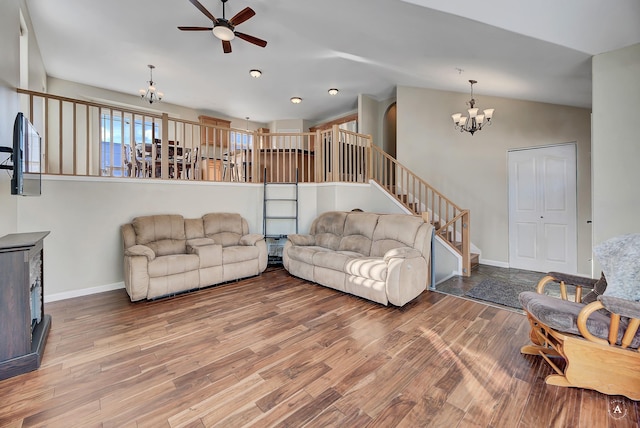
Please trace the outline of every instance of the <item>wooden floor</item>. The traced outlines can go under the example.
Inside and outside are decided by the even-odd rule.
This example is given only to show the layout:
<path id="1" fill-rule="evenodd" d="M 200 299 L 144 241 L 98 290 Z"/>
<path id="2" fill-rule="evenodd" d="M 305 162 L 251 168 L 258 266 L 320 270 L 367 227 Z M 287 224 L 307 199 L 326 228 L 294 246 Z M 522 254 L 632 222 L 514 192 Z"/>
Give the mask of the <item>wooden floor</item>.
<path id="1" fill-rule="evenodd" d="M 523 315 L 458 297 L 428 291 L 403 308 L 387 307 L 290 277 L 283 269 L 271 268 L 262 276 L 154 302 L 130 303 L 124 289 L 45 305 L 53 320 L 41 369 L 0 382 L 0 427 L 202 427 L 279 426 L 480 427 L 636 427 L 640 421 L 639 403 L 620 397 L 610 397 L 591 391 L 547 386 L 543 379 L 552 371 L 541 358 L 521 355 L 518 349 L 528 341 L 528 325 Z"/>

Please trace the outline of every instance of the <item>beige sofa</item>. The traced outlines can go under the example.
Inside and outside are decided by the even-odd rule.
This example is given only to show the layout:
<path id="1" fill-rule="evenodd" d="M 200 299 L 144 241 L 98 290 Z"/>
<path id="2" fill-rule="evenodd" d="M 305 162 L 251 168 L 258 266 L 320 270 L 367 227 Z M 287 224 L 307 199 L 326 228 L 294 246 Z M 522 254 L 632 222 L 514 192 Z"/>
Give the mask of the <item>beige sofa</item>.
<path id="1" fill-rule="evenodd" d="M 247 221 L 238 214 L 232 213 L 211 213 L 195 219 L 185 219 L 180 215 L 160 215 L 137 217 L 130 223 L 121 226 L 124 251 L 124 266 L 125 288 L 132 301 L 162 297 L 246 277 L 258 275 L 267 268 L 267 247 L 263 235 L 250 234 Z"/>
<path id="2" fill-rule="evenodd" d="M 422 293 L 427 287 L 433 226 L 419 217 L 400 214 L 379 214 L 360 212 L 325 212 L 314 220 L 307 235 L 298 234 L 290 235 L 283 249 L 283 263 L 288 272 L 295 276 L 386 305 L 390 303 L 401 307 Z"/>

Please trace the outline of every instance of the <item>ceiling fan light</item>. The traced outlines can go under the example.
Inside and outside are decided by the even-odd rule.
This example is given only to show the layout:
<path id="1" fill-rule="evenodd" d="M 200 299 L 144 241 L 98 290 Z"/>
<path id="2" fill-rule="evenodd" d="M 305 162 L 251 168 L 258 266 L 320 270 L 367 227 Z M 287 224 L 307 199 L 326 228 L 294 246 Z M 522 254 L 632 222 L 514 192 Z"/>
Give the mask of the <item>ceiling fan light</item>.
<path id="1" fill-rule="evenodd" d="M 302 102 L 302 98 L 298 97 L 292 97 L 290 100 L 292 103 L 297 104 L 301 103 Z"/>
<path id="2" fill-rule="evenodd" d="M 226 26 L 222 25 L 215 25 L 212 31 L 213 31 L 214 36 L 223 41 L 230 41 L 234 39 L 235 38 L 235 34 L 234 33 L 231 29 Z"/>
<path id="3" fill-rule="evenodd" d="M 262 73 L 260 70 L 256 69 L 252 69 L 249 74 L 250 74 L 251 77 L 257 78 L 261 77 Z"/>
<path id="4" fill-rule="evenodd" d="M 338 94 L 339 90 L 336 88 L 332 88 L 328 90 L 328 93 L 333 96 Z"/>

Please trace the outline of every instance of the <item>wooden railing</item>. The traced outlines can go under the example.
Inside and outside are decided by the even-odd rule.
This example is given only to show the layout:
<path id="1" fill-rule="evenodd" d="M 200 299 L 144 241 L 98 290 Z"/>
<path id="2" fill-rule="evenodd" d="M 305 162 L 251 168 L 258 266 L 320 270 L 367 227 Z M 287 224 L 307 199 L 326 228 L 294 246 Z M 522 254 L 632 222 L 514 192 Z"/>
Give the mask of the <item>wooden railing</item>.
<path id="1" fill-rule="evenodd" d="M 161 179 L 218 181 L 252 183 L 262 182 L 264 176 L 269 182 L 309 182 L 335 182 L 366 183 L 373 179 L 415 214 L 427 213 L 437 229 L 436 233 L 463 257 L 463 274 L 470 274 L 470 246 L 469 211 L 459 207 L 372 143 L 370 136 L 341 129 L 336 125 L 326 130 L 303 133 L 266 133 L 207 125 L 194 121 L 172 118 L 165 114 L 153 113 L 19 89 L 23 110 L 41 133 L 43 143 L 44 173 L 52 175 L 127 177 L 143 180 Z"/>
<path id="2" fill-rule="evenodd" d="M 165 179 L 240 182 L 261 182 L 266 173 L 267 180 L 274 182 L 291 182 L 297 179 L 302 182 L 337 181 L 364 182 L 368 180 L 366 154 L 371 143 L 370 137 L 340 129 L 336 125 L 331 130 L 302 133 L 265 133 L 204 124 L 188 120 L 172 118 L 167 115 L 18 89 L 25 112 L 42 134 L 45 173 L 55 175 L 126 177 L 141 179 Z"/>
<path id="3" fill-rule="evenodd" d="M 371 178 L 390 193 L 408 209 L 415 214 L 427 213 L 427 216 L 436 227 L 435 233 L 443 239 L 456 252 L 462 256 L 462 274 L 469 277 L 471 269 L 470 244 L 470 211 L 461 208 L 447 198 L 414 173 L 376 146 L 371 147 Z"/>

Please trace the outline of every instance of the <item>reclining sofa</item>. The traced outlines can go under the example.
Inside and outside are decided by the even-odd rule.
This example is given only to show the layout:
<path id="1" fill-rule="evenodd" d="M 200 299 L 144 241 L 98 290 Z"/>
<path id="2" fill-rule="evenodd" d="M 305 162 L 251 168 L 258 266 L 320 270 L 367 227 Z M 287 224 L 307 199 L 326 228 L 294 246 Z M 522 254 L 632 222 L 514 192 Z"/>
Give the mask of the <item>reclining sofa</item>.
<path id="1" fill-rule="evenodd" d="M 267 247 L 263 235 L 250 234 L 247 221 L 238 214 L 232 213 L 211 213 L 195 219 L 185 219 L 180 215 L 159 215 L 136 217 L 129 223 L 121 226 L 121 231 L 124 249 L 124 279 L 126 291 L 132 301 L 162 297 L 242 278 L 258 275 L 267 268 Z"/>
<path id="2" fill-rule="evenodd" d="M 283 266 L 291 275 L 386 305 L 402 306 L 415 298 L 425 290 L 428 282 L 433 226 L 420 217 L 402 214 L 378 214 L 362 212 L 342 212 L 334 211 L 321 214 L 312 223 L 309 234 L 290 234 L 283 248 Z"/>

